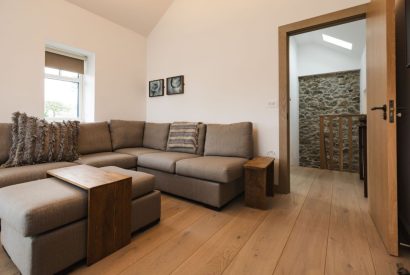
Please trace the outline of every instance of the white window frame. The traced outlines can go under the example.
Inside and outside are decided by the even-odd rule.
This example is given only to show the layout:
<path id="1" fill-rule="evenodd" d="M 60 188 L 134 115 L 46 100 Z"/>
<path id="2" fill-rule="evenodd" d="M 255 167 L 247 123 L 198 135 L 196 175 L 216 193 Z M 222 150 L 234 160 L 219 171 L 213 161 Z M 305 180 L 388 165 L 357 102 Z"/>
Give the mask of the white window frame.
<path id="1" fill-rule="evenodd" d="M 60 121 L 58 122 L 65 120 L 74 120 L 72 119 L 79 120 L 81 123 L 83 120 L 84 108 L 83 101 L 84 103 L 83 94 L 83 75 L 78 73 L 79 77 L 77 78 L 73 78 L 62 76 L 61 75 L 61 71 L 63 70 L 57 70 L 59 71 L 59 75 L 47 74 L 46 72 L 44 78 L 62 81 L 78 83 L 79 90 L 78 99 L 78 117 L 74 118 L 68 118 L 70 117 L 64 118 L 44 118 L 48 121 Z M 44 101 L 44 110 L 45 108 L 45 99 Z M 45 93 L 45 89 L 43 92 Z"/>

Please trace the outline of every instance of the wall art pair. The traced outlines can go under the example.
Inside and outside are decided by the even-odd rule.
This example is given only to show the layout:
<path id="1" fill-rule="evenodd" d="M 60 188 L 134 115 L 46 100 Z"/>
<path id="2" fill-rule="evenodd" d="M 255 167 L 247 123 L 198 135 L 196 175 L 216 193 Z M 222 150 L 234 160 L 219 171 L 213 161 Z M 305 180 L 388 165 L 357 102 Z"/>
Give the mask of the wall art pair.
<path id="1" fill-rule="evenodd" d="M 182 94 L 184 93 L 184 77 L 185 76 L 181 75 L 179 76 L 171 77 L 166 79 L 167 87 L 166 86 L 167 90 L 167 95 L 171 95 Z M 165 86 L 164 83 L 164 79 L 157 79 L 159 80 L 154 80 L 149 82 L 149 97 L 153 97 L 164 96 L 164 90 Z"/>

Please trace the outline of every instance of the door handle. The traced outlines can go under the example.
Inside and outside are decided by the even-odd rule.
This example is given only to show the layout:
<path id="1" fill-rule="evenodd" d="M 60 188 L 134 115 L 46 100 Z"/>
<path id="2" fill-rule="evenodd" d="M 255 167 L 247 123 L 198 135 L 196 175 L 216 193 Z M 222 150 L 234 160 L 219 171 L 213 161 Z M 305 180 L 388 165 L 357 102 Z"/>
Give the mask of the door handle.
<path id="1" fill-rule="evenodd" d="M 371 112 L 372 111 L 380 110 L 383 111 L 383 119 L 386 120 L 387 120 L 387 106 L 385 103 L 384 105 L 379 107 L 375 107 L 371 108 Z"/>

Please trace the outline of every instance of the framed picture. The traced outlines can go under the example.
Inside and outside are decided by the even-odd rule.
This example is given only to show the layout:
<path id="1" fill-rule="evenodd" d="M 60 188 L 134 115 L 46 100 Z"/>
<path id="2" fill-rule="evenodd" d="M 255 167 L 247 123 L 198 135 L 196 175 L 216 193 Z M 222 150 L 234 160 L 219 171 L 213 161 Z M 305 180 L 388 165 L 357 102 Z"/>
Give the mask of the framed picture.
<path id="1" fill-rule="evenodd" d="M 178 76 L 167 78 L 167 95 L 183 94 L 184 92 L 184 76 L 182 75 L 180 76 Z"/>
<path id="2" fill-rule="evenodd" d="M 163 96 L 164 94 L 164 80 L 162 79 L 158 79 L 160 80 L 154 80 L 149 82 L 149 97 L 154 97 Z"/>

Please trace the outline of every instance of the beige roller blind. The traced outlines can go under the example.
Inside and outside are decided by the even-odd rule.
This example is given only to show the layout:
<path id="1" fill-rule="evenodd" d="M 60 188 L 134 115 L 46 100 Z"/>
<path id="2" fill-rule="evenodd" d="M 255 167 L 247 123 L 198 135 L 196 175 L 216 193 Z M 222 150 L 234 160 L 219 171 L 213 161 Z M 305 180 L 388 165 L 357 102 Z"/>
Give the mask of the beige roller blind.
<path id="1" fill-rule="evenodd" d="M 67 71 L 74 72 L 81 74 L 84 74 L 84 60 L 78 59 L 71 57 L 58 54 L 46 51 L 45 54 L 45 66 L 48 67 Z"/>

